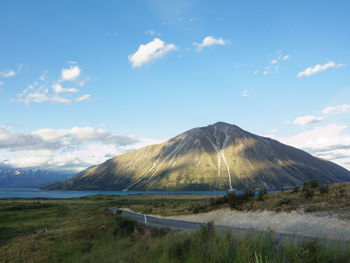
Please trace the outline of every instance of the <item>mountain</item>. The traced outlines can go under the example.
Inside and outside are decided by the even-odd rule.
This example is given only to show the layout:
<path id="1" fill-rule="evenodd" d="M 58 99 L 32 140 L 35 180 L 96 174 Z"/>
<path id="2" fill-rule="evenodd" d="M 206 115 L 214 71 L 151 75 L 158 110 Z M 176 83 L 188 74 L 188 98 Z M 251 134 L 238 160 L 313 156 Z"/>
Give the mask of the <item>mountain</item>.
<path id="1" fill-rule="evenodd" d="M 27 187 L 36 187 L 51 183 L 52 183 L 64 180 L 72 176 L 72 174 L 57 172 L 45 171 L 37 169 L 18 169 L 7 166 L 0 166 L 0 188 Z"/>
<path id="2" fill-rule="evenodd" d="M 315 178 L 321 183 L 329 183 L 350 181 L 350 172 L 334 163 L 314 157 L 306 152 L 284 144 L 272 139 L 252 134 L 234 125 L 220 122 L 208 126 L 189 130 L 161 144 L 149 146 L 123 154 L 108 160 L 102 164 L 85 171 L 68 180 L 47 186 L 46 189 L 67 189 L 143 190 L 226 190 L 230 188 L 242 189 L 248 186 L 257 187 L 266 187 L 270 189 L 276 189 L 293 187 Z"/>

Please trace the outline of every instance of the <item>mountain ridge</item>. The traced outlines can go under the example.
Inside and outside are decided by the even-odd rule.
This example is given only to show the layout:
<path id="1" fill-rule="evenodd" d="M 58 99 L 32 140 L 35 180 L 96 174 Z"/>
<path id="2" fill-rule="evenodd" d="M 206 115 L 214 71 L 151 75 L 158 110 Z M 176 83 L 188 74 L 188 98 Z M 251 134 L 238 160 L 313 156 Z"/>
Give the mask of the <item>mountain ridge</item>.
<path id="1" fill-rule="evenodd" d="M 8 188 L 37 187 L 48 184 L 57 182 L 72 177 L 73 174 L 71 173 L 55 171 L 50 171 L 38 169 L 22 168 L 15 168 L 8 166 L 4 165 L 0 165 L 0 188 Z"/>
<path id="2" fill-rule="evenodd" d="M 218 122 L 208 126 L 190 129 L 160 144 L 152 145 L 117 156 L 108 160 L 102 164 L 87 170 L 68 180 L 47 186 L 46 189 L 70 189 L 81 190 L 85 189 L 127 190 L 224 190 L 237 188 L 241 189 L 249 186 L 258 187 L 266 187 L 270 189 L 293 187 L 315 178 L 322 183 L 330 183 L 346 181 L 350 181 L 350 172 L 343 168 L 331 162 L 317 158 L 303 151 L 281 143 L 275 140 L 248 132 L 235 125 L 222 122 Z"/>

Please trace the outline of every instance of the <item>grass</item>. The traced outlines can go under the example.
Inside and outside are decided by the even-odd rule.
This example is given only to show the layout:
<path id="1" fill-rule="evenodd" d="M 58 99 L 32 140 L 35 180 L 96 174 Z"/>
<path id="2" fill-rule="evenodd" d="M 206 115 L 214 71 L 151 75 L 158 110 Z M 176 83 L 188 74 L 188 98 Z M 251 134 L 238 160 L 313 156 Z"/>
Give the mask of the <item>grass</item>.
<path id="1" fill-rule="evenodd" d="M 0 262 L 103 262 L 265 262 L 350 262 L 350 249 L 346 248 L 328 247 L 315 241 L 303 243 L 285 242 L 276 238 L 273 232 L 265 234 L 252 232 L 246 236 L 231 233 L 223 234 L 216 233 L 211 223 L 194 232 L 182 233 L 166 229 L 159 229 L 143 226 L 128 218 L 118 215 L 114 215 L 108 211 L 100 208 L 92 202 L 76 202 L 76 200 L 67 200 L 53 204 L 54 200 L 50 200 L 49 206 L 43 201 L 39 204 L 32 205 L 28 200 L 17 210 L 11 209 L 15 206 L 10 202 L 6 205 L 3 200 L 1 206 L 2 210 L 0 222 L 1 229 Z"/>
<path id="2" fill-rule="evenodd" d="M 297 188 L 287 191 L 268 194 L 263 194 L 263 190 L 256 195 L 247 194 L 242 196 L 235 196 L 233 193 L 210 201 L 207 207 L 203 207 L 202 211 L 204 212 L 220 208 L 231 207 L 229 208 L 245 211 L 267 210 L 279 212 L 283 211 L 288 212 L 295 210 L 307 212 L 333 211 L 348 210 L 350 209 L 350 183 L 337 183 L 339 184 L 325 185 L 313 185 L 307 184 L 301 188 Z"/>
<path id="3" fill-rule="evenodd" d="M 216 233 L 211 225 L 192 233 L 182 233 L 145 227 L 119 215 L 114 215 L 103 207 L 127 207 L 136 211 L 164 215 L 185 214 L 211 210 L 223 207 L 229 207 L 228 197 L 216 197 L 189 195 L 154 195 L 112 196 L 101 195 L 81 198 L 67 199 L 0 199 L 0 262 L 160 262 L 298 262 L 350 262 L 350 247 L 340 249 L 335 245 L 329 247 L 314 241 L 303 243 L 286 243 L 276 239 L 273 233 L 265 234 L 252 233 L 247 236 L 234 235 L 233 233 L 223 234 Z M 235 209 L 246 210 L 261 210 L 290 211 L 296 209 L 302 209 L 306 211 L 316 211 L 334 209 L 345 209 L 350 207 L 349 199 L 350 183 L 330 185 L 327 190 L 319 186 L 296 190 L 260 196 L 251 196 Z M 312 191 L 311 197 L 306 191 Z"/>

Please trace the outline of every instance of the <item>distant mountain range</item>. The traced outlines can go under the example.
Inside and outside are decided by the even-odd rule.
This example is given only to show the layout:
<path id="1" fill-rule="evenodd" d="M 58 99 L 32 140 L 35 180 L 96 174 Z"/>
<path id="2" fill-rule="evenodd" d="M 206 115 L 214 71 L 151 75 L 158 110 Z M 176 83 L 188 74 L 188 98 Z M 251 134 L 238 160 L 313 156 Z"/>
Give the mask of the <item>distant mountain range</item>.
<path id="1" fill-rule="evenodd" d="M 290 188 L 300 185 L 312 179 L 317 179 L 321 183 L 329 183 L 350 181 L 350 172 L 335 163 L 314 157 L 306 152 L 284 144 L 272 139 L 252 134 L 234 125 L 220 122 L 208 126 L 189 130 L 161 144 L 149 146 L 123 154 L 108 160 L 102 164 L 82 172 L 70 179 L 49 185 L 45 189 L 72 189 L 81 190 L 90 189 L 98 190 L 224 190 L 232 188 L 241 189 L 247 187 L 266 187 L 270 189 Z"/>
<path id="2" fill-rule="evenodd" d="M 17 188 L 26 187 L 38 187 L 43 185 L 60 181 L 64 180 L 68 178 L 72 177 L 72 173 L 67 173 L 47 171 L 36 169 L 18 169 L 7 166 L 0 166 L 0 188 L 8 188 L 19 187 Z"/>

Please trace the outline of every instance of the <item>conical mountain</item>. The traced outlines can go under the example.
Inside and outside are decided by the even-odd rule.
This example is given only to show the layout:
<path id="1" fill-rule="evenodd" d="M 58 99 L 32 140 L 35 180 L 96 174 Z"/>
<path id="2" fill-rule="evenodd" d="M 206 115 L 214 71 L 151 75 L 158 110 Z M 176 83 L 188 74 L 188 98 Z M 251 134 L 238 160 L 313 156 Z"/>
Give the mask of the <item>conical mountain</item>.
<path id="1" fill-rule="evenodd" d="M 252 134 L 234 125 L 219 122 L 208 126 L 189 130 L 161 144 L 149 146 L 123 154 L 108 160 L 102 164 L 87 170 L 68 180 L 47 186 L 48 189 L 70 189 L 141 190 L 226 190 L 231 188 L 240 189 L 247 187 L 266 187 L 270 189 L 276 189 L 294 187 L 312 179 L 317 179 L 321 183 L 330 183 L 346 181 L 350 181 L 350 172 L 342 167 L 331 162 L 317 158 L 305 152 L 272 139 Z"/>

